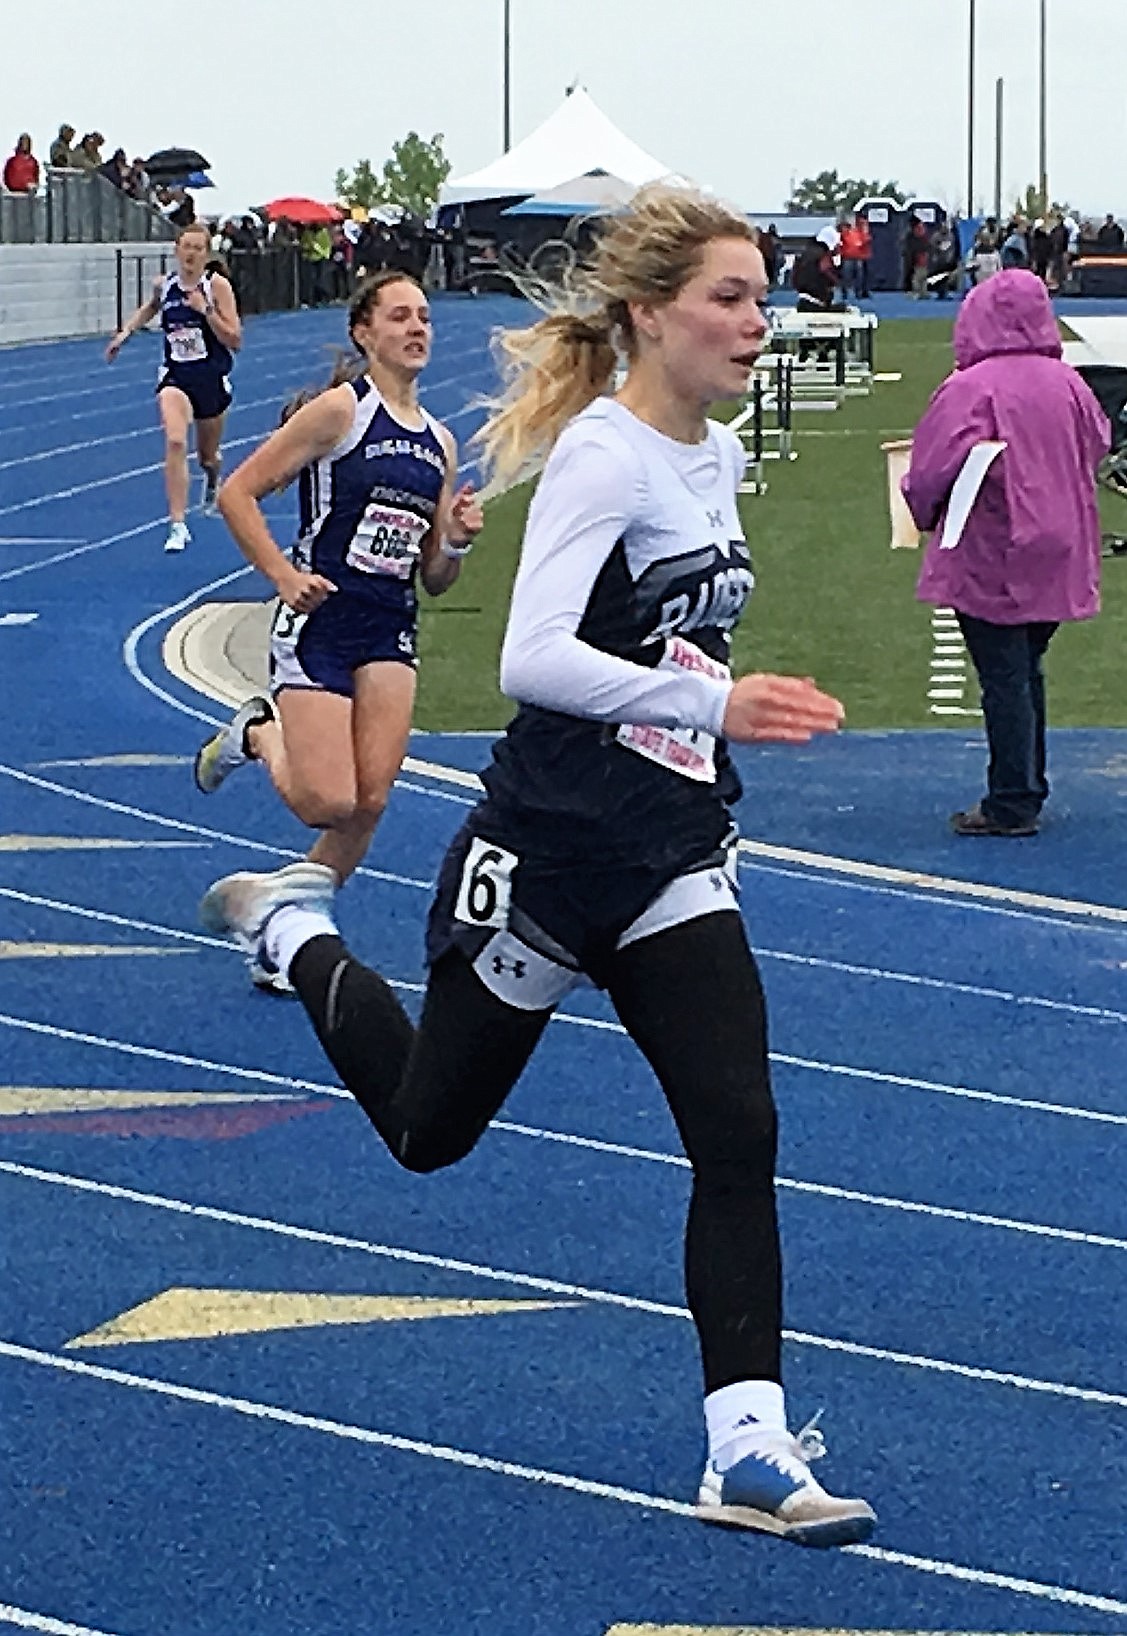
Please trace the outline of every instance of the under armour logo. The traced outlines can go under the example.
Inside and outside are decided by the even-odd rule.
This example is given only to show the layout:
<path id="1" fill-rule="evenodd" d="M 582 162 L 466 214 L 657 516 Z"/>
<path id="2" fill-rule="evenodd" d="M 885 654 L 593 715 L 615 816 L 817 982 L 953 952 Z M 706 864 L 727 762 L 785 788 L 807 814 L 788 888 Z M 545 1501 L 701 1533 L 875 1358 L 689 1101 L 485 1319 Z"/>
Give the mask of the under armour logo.
<path id="1" fill-rule="evenodd" d="M 494 955 L 491 961 L 492 969 L 497 976 L 502 976 L 508 969 L 516 979 L 524 978 L 527 969 L 525 962 L 518 960 L 508 962 L 498 955 Z"/>
<path id="2" fill-rule="evenodd" d="M 708 522 L 711 527 L 718 528 L 723 527 L 723 512 L 719 510 L 709 510 L 707 513 Z"/>

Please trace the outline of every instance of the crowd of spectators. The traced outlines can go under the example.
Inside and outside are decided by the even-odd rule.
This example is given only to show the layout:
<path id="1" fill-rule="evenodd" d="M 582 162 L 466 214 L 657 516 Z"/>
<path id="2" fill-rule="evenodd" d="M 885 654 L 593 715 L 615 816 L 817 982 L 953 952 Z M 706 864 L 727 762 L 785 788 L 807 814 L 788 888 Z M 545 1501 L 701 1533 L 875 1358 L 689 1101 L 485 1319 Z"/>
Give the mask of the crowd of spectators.
<path id="1" fill-rule="evenodd" d="M 145 158 L 129 158 L 126 150 L 120 146 L 104 157 L 106 138 L 97 129 L 78 138 L 74 126 L 63 123 L 49 148 L 48 167 L 53 170 L 95 173 L 129 197 L 158 209 L 177 227 L 189 225 L 195 220 L 195 209 L 189 194 L 183 189 L 154 183 L 147 172 Z M 24 194 L 37 194 L 45 180 L 44 168 L 34 152 L 31 134 L 22 132 L 3 168 L 2 180 L 5 191 Z"/>
<path id="2" fill-rule="evenodd" d="M 1103 257 L 1125 254 L 1125 231 L 1110 212 L 1100 224 L 1051 210 L 1045 217 L 1031 219 L 1017 212 L 1003 222 L 990 215 L 978 225 L 968 250 L 964 245 L 957 217 L 928 221 L 913 211 L 906 219 L 902 238 L 900 288 L 919 299 L 955 296 L 1004 268 L 1024 267 L 1037 275 L 1052 294 L 1074 288 L 1074 266 L 1080 258 L 1092 254 Z M 868 268 L 872 253 L 871 234 L 860 214 L 825 229 L 798 254 L 789 270 L 791 283 L 800 296 L 800 306 L 824 310 L 838 297 L 864 299 L 869 293 Z"/>
<path id="3" fill-rule="evenodd" d="M 293 249 L 299 257 L 300 300 L 304 306 L 317 306 L 348 299 L 360 278 L 390 266 L 421 278 L 425 273 L 435 236 L 419 218 L 403 214 L 395 221 L 373 216 L 363 223 L 349 219 L 325 224 L 303 224 L 282 218 L 270 220 L 260 211 L 210 221 L 213 257 L 237 274 L 241 253 Z"/>
<path id="4" fill-rule="evenodd" d="M 1033 271 L 1052 293 L 1069 289 L 1074 265 L 1081 257 L 1122 253 L 1126 234 L 1111 212 L 1100 225 L 1090 220 L 1078 221 L 1072 216 L 1053 211 L 1043 218 L 1030 219 L 1017 212 L 1004 223 L 989 216 L 978 229 L 967 265 L 973 283 L 1001 268 L 1016 267 Z"/>

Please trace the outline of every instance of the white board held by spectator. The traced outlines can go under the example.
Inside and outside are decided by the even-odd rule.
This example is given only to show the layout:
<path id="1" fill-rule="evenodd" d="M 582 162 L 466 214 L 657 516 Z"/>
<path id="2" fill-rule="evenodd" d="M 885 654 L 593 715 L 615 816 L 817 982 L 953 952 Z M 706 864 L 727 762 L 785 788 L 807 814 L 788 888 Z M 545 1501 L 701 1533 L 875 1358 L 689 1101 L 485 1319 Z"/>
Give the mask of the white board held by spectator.
<path id="1" fill-rule="evenodd" d="M 920 535 L 903 495 L 901 484 L 909 469 L 913 442 L 908 439 L 883 443 L 880 448 L 886 453 L 889 507 L 891 530 L 890 546 L 894 549 L 901 548 L 916 549 L 920 543 Z"/>
<path id="2" fill-rule="evenodd" d="M 950 550 L 958 546 L 970 515 L 986 477 L 993 463 L 1008 445 L 1003 441 L 983 441 L 974 445 L 963 464 L 952 488 L 939 543 L 939 550 Z"/>

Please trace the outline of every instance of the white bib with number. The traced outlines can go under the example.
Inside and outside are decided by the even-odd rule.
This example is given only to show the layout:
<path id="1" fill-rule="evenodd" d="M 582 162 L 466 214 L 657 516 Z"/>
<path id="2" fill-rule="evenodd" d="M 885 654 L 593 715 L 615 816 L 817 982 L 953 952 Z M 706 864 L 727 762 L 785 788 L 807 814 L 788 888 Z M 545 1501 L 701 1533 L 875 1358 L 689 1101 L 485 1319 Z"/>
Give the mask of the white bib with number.
<path id="1" fill-rule="evenodd" d="M 380 502 L 372 502 L 367 507 L 349 546 L 346 558 L 348 565 L 364 573 L 385 575 L 404 581 L 409 579 L 420 556 L 422 541 L 429 527 L 428 522 L 414 512 Z"/>
<path id="2" fill-rule="evenodd" d="M 206 338 L 201 328 L 193 326 L 185 326 L 168 330 L 168 339 L 170 356 L 173 363 L 181 364 L 207 360 L 207 347 Z"/>
<path id="3" fill-rule="evenodd" d="M 454 911 L 454 919 L 475 927 L 505 928 L 508 924 L 512 873 L 518 862 L 517 856 L 480 837 L 475 837 L 469 847 L 463 869 Z"/>
<path id="4" fill-rule="evenodd" d="M 694 781 L 712 783 L 716 780 L 715 753 L 716 739 L 705 731 L 688 728 L 669 728 L 646 724 L 625 724 L 618 729 L 616 741 L 632 751 Z M 667 641 L 665 652 L 657 668 L 666 670 L 674 668 L 696 671 L 724 680 L 730 679 L 730 670 L 726 665 L 711 659 L 699 648 L 682 638 L 675 637 Z"/>

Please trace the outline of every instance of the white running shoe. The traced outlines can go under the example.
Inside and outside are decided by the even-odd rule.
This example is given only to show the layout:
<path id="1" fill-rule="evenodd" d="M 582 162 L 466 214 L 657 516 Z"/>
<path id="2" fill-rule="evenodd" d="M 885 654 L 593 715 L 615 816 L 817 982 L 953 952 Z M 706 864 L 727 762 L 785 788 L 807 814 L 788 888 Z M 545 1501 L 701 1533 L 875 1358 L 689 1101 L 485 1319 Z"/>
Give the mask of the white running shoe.
<path id="1" fill-rule="evenodd" d="M 240 872 L 221 878 L 208 889 L 200 904 L 200 919 L 207 931 L 228 936 L 260 965 L 269 969 L 272 963 L 264 959 L 261 941 L 267 922 L 282 907 L 296 907 L 323 914 L 331 920 L 337 877 L 333 868 L 305 860 L 271 873 Z"/>
<path id="2" fill-rule="evenodd" d="M 197 786 L 203 793 L 214 793 L 230 773 L 251 760 L 245 736 L 247 728 L 277 719 L 271 700 L 262 696 L 254 696 L 243 704 L 227 726 L 219 730 L 201 746 L 195 758 L 194 775 Z"/>
<path id="3" fill-rule="evenodd" d="M 860 1498 L 838 1498 L 828 1493 L 810 1473 L 808 1461 L 825 1451 L 819 1436 L 813 1448 L 785 1431 L 764 1431 L 755 1441 L 751 1451 L 722 1474 L 709 1461 L 704 1470 L 697 1501 L 697 1517 L 709 1523 L 770 1533 L 802 1546 L 827 1548 L 861 1542 L 870 1536 L 877 1520 L 873 1509 Z"/>
<path id="4" fill-rule="evenodd" d="M 170 553 L 183 551 L 190 542 L 191 536 L 186 524 L 181 520 L 180 522 L 171 522 L 168 535 L 164 544 L 164 551 Z"/>

